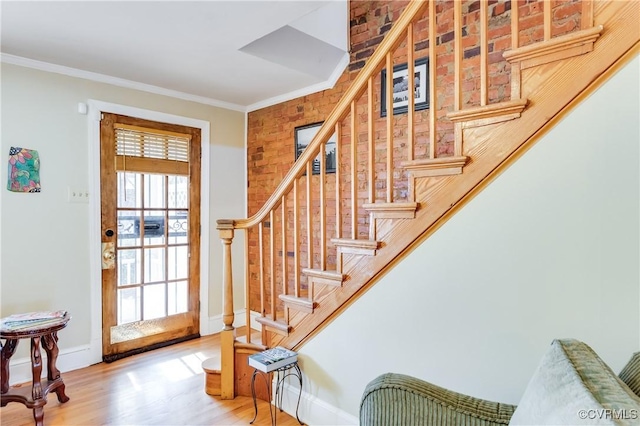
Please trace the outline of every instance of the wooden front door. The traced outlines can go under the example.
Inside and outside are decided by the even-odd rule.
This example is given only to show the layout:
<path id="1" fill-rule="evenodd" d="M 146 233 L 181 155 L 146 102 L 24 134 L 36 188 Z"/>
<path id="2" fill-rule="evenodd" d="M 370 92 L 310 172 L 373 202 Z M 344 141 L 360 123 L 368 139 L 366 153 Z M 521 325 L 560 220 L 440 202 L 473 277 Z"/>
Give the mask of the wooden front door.
<path id="1" fill-rule="evenodd" d="M 200 129 L 145 120 L 113 114 L 104 113 L 101 122 L 101 191 L 103 360 L 110 361 L 133 353 L 199 336 L 200 206 Z"/>

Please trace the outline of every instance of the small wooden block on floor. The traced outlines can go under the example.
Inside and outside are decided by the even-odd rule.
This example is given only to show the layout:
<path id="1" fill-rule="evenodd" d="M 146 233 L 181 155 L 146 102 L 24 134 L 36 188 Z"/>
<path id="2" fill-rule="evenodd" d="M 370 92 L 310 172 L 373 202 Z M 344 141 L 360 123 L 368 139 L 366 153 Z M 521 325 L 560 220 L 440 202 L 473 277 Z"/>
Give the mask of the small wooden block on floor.
<path id="1" fill-rule="evenodd" d="M 216 357 L 213 358 L 209 358 L 202 362 L 202 367 L 205 373 L 205 392 L 210 395 L 215 396 L 221 396 L 221 370 L 220 359 Z"/>

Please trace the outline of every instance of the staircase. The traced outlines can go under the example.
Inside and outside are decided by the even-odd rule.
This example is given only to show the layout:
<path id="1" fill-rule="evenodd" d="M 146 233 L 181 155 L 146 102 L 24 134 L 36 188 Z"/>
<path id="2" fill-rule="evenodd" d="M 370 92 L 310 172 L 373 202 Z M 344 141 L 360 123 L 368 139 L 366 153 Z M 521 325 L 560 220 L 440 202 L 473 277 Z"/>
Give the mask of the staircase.
<path id="1" fill-rule="evenodd" d="M 415 1 L 411 0 L 352 82 L 310 143 L 260 210 L 250 218 L 218 220 L 218 228 L 224 247 L 224 304 L 219 395 L 225 399 L 248 394 L 246 356 L 262 349 L 278 345 L 296 349 L 342 311 L 416 245 L 424 240 L 508 165 L 512 163 L 572 107 L 602 82 L 611 72 L 639 52 L 640 3 L 613 1 L 526 2 L 518 1 Z M 237 338 L 234 326 L 233 285 L 231 248 L 237 230 L 243 230 L 245 251 L 248 260 L 245 278 L 246 306 L 261 314 L 262 342 L 252 342 L 249 329 L 242 344 Z M 394 113 L 394 98 L 428 88 L 428 97 L 417 104 L 412 96 L 406 97 L 406 113 Z M 334 173 L 326 173 L 326 146 L 335 133 L 337 166 Z M 428 70 L 416 67 L 416 52 L 427 44 Z M 406 63 L 405 75 L 420 74 L 418 79 L 400 78 L 403 71 L 383 72 Z M 252 290 L 259 294 L 259 302 L 251 303 Z M 251 324 L 248 310 L 245 324 Z"/>

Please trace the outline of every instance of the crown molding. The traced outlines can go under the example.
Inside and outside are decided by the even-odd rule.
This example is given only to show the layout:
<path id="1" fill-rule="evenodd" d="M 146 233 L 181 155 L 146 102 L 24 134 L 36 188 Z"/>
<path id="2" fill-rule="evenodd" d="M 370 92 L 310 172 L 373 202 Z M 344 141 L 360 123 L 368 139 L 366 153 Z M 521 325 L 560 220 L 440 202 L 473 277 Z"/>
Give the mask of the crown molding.
<path id="1" fill-rule="evenodd" d="M 226 102 L 210 98 L 186 93 L 151 85 L 102 74 L 45 62 L 0 52 L 0 62 L 69 76 L 112 85 L 156 94 L 198 103 L 246 113 L 277 104 L 334 87 L 336 83 L 348 65 L 350 60 L 349 53 L 345 52 L 342 58 L 329 78 L 325 81 L 274 97 L 246 106 Z"/>
<path id="2" fill-rule="evenodd" d="M 156 94 L 198 103 L 231 110 L 243 112 L 247 112 L 247 108 L 244 106 L 201 96 L 186 93 L 156 86 L 92 72 L 45 62 L 22 57 L 4 53 L 0 53 L 0 62 L 45 71 L 112 85 Z"/>
<path id="3" fill-rule="evenodd" d="M 333 88 L 338 80 L 341 76 L 348 65 L 350 60 L 350 56 L 348 52 L 345 52 L 342 58 L 338 63 L 332 74 L 326 81 L 294 91 L 258 102 L 247 106 L 247 112 L 257 111 L 256 110 L 274 105 L 314 93 Z"/>

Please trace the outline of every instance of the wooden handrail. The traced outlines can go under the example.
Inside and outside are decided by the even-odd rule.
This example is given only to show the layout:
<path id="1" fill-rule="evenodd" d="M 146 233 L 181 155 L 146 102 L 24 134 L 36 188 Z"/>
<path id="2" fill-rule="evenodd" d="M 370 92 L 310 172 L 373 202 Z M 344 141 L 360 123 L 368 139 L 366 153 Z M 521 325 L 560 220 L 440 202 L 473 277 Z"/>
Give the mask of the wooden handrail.
<path id="1" fill-rule="evenodd" d="M 349 114 L 351 102 L 355 101 L 363 94 L 367 87 L 367 80 L 381 69 L 387 53 L 394 50 L 405 38 L 407 26 L 418 16 L 422 13 L 429 3 L 425 0 L 413 0 L 408 5 L 364 66 L 358 74 L 335 107 L 321 126 L 318 132 L 286 175 L 271 196 L 258 212 L 249 218 L 233 220 L 235 229 L 244 229 L 252 227 L 266 218 L 270 211 L 276 207 L 282 198 L 291 188 L 298 177 L 304 172 L 307 162 L 313 161 L 321 143 L 326 143 L 334 133 L 336 124 Z M 226 224 L 230 219 L 219 219 L 218 224 L 218 230 L 221 222 Z"/>

